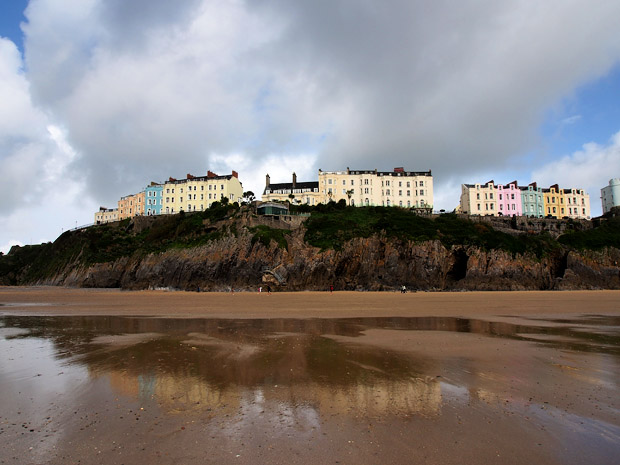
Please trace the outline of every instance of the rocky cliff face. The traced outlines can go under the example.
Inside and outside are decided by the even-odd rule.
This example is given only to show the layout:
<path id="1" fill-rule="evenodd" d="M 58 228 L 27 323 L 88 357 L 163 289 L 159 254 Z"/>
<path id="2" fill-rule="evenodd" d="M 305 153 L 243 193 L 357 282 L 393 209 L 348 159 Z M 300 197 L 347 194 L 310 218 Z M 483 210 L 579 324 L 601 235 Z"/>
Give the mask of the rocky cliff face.
<path id="1" fill-rule="evenodd" d="M 531 256 L 515 256 L 499 250 L 485 251 L 477 248 L 460 246 L 447 249 L 438 241 L 417 243 L 388 239 L 379 235 L 351 240 L 340 251 L 330 250 L 322 251 L 305 243 L 303 227 L 291 231 L 288 237 L 288 248 L 279 248 L 274 241 L 267 247 L 252 239 L 252 235 L 244 228 L 236 237 L 229 236 L 200 247 L 185 249 L 173 249 L 162 253 L 121 258 L 113 262 L 87 266 L 71 264 L 55 276 L 37 284 L 45 284 L 84 287 L 119 287 L 129 289 L 170 288 L 189 290 L 255 289 L 260 285 L 289 290 L 326 290 L 331 285 L 340 290 L 390 290 L 405 285 L 410 289 L 463 290 L 511 290 L 620 288 L 620 251 L 616 249 L 582 253 L 558 251 L 542 259 Z"/>

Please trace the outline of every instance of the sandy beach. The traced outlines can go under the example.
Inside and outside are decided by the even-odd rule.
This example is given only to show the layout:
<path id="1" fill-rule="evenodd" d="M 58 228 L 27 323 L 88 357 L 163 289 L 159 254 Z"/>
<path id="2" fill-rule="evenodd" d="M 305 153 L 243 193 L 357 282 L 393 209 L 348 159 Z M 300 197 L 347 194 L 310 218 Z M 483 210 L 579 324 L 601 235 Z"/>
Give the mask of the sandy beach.
<path id="1" fill-rule="evenodd" d="M 157 291 L 125 291 L 105 289 L 73 289 L 49 287 L 0 287 L 0 311 L 34 314 L 65 315 L 119 315 L 221 318 L 340 318 L 386 316 L 409 316 L 497 317 L 508 315 L 514 316 L 596 314 L 620 314 L 620 291 L 609 290 L 597 291 L 449 292 L 418 292 L 402 294 L 397 292 L 355 292 L 351 291 L 319 292 L 233 292 L 212 293 Z"/>
<path id="2" fill-rule="evenodd" d="M 0 442 L 0 463 L 184 463 L 299 463 L 576 464 L 612 464 L 620 454 L 620 291 L 417 293 L 300 292 L 296 293 L 205 293 L 42 288 L 0 288 Z"/>

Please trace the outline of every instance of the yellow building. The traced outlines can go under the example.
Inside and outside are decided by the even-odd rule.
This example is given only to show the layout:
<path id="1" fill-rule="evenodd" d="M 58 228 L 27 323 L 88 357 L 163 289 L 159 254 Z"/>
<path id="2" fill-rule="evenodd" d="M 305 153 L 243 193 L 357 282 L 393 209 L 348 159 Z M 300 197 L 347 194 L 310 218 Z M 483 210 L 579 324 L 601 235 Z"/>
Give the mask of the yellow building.
<path id="1" fill-rule="evenodd" d="M 103 224 L 118 221 L 118 209 L 109 209 L 105 207 L 100 207 L 99 211 L 95 213 L 95 219 L 94 224 Z"/>
<path id="2" fill-rule="evenodd" d="M 544 208 L 545 216 L 556 218 L 562 218 L 566 216 L 567 210 L 565 202 L 564 190 L 559 188 L 557 184 L 551 186 L 547 189 L 543 189 Z"/>
<path id="3" fill-rule="evenodd" d="M 498 212 L 497 203 L 498 205 L 498 192 L 493 180 L 483 184 L 462 184 L 462 191 L 460 199 L 460 210 L 463 214 L 476 215 L 488 215 L 497 216 Z"/>
<path id="4" fill-rule="evenodd" d="M 316 205 L 320 203 L 324 203 L 321 193 L 319 191 L 319 184 L 317 181 L 309 182 L 298 182 L 296 174 L 293 173 L 291 183 L 282 183 L 272 184 L 268 173 L 266 176 L 266 185 L 261 198 L 262 202 L 290 202 L 296 204 Z"/>
<path id="5" fill-rule="evenodd" d="M 240 202 L 243 197 L 243 188 L 236 171 L 232 171 L 232 174 L 220 176 L 208 170 L 207 176 L 199 177 L 188 174 L 186 178 L 179 180 L 171 178 L 163 185 L 163 201 L 162 214 L 173 214 L 183 212 L 203 211 L 209 208 L 213 202 L 227 198 L 230 203 Z"/>
<path id="6" fill-rule="evenodd" d="M 432 209 L 433 203 L 433 180 L 431 171 L 418 172 L 406 171 L 402 168 L 396 168 L 390 172 L 380 172 L 376 170 L 352 170 L 347 167 L 347 171 L 325 171 L 319 170 L 319 189 L 323 202 L 346 200 L 348 205 L 357 206 L 397 206 L 407 208 L 421 208 Z"/>

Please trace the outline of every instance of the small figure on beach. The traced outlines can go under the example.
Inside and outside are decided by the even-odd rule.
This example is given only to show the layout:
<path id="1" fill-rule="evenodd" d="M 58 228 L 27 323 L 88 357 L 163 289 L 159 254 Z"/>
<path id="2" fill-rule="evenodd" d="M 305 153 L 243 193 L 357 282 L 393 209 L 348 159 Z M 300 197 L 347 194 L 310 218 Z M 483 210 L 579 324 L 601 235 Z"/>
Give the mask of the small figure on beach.
<path id="1" fill-rule="evenodd" d="M 332 285 L 330 285 L 330 294 L 333 294 L 334 286 Z"/>
<path id="2" fill-rule="evenodd" d="M 259 294 L 262 293 L 262 286 L 259 286 L 258 291 Z"/>
<path id="3" fill-rule="evenodd" d="M 271 293 L 271 289 L 270 285 L 267 285 L 267 294 L 270 295 Z"/>
<path id="4" fill-rule="evenodd" d="M 403 293 L 403 294 L 407 292 L 407 289 L 405 285 L 402 285 L 401 289 L 401 293 Z"/>

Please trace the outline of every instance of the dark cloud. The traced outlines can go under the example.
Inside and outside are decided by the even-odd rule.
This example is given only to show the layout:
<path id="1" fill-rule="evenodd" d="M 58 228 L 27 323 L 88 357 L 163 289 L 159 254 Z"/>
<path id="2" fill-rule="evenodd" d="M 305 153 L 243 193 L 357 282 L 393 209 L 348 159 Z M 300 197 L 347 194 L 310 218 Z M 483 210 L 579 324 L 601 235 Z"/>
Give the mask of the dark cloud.
<path id="1" fill-rule="evenodd" d="M 616 22 L 620 14 L 619 2 L 597 2 L 596 8 L 586 1 L 515 2 L 381 1 L 327 1 L 291 2 L 286 0 L 236 1 L 93 1 L 67 7 L 62 1 L 38 0 L 29 6 L 26 47 L 28 74 L 37 101 L 67 130 L 67 138 L 79 155 L 72 169 L 85 178 L 93 196 L 110 203 L 122 195 L 139 189 L 151 180 L 205 171 L 215 159 L 235 155 L 240 173 L 261 179 L 265 173 L 255 171 L 269 157 L 317 154 L 307 161 L 326 170 L 350 167 L 387 169 L 404 165 L 411 169 L 432 169 L 439 181 L 502 167 L 538 144 L 538 128 L 544 111 L 578 85 L 603 74 L 620 59 L 620 37 Z"/>

